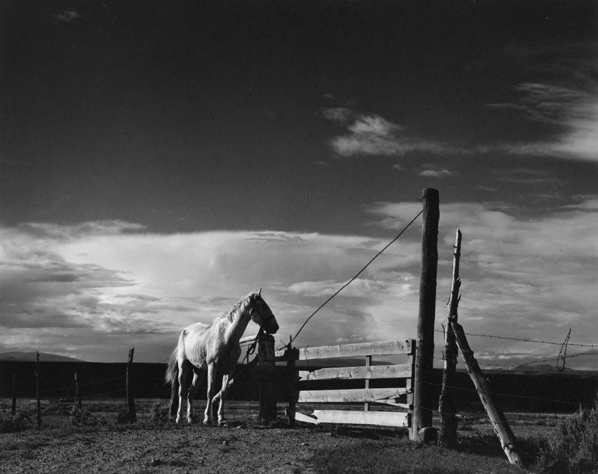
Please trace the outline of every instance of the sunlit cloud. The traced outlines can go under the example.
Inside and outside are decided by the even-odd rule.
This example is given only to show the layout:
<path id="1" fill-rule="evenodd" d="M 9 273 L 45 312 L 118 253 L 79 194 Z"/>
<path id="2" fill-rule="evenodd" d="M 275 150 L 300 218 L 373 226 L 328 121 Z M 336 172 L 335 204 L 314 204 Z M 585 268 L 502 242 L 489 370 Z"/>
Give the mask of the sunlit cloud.
<path id="1" fill-rule="evenodd" d="M 250 291 L 261 287 L 281 326 L 277 344 L 287 343 L 316 309 L 342 287 L 388 242 L 371 236 L 348 236 L 279 232 L 202 232 L 166 235 L 151 234 L 121 223 L 119 233 L 111 226 L 90 224 L 62 228 L 62 232 L 40 232 L 39 224 L 2 229 L 0 249 L 0 285 L 3 337 L 0 350 L 37 350 L 95 360 L 121 360 L 129 346 L 135 345 L 140 360 L 161 360 L 169 356 L 180 329 L 193 322 L 209 323 Z M 594 343 L 598 249 L 598 196 L 578 196 L 575 202 L 533 219 L 518 218 L 518 210 L 499 202 L 441 204 L 437 309 L 437 330 L 446 317 L 446 300 L 449 294 L 454 233 L 458 227 L 463 231 L 461 274 L 463 282 L 459 318 L 469 333 L 559 341 L 570 327 L 575 342 Z M 421 252 L 420 221 L 416 223 L 308 322 L 296 343 L 310 346 L 339 342 L 414 338 L 417 322 Z M 421 203 L 382 202 L 367 210 L 372 228 L 400 229 L 421 212 Z M 536 347 L 492 338 L 476 349 L 487 362 L 509 354 L 513 361 L 549 356 L 553 347 Z M 437 332 L 437 347 L 441 347 L 441 334 Z"/>
<path id="2" fill-rule="evenodd" d="M 395 156 L 399 157 L 415 151 L 424 151 L 432 153 L 451 152 L 456 151 L 453 147 L 439 142 L 427 141 L 414 136 L 408 136 L 402 126 L 389 121 L 377 114 L 365 115 L 358 115 L 347 109 L 326 109 L 325 118 L 343 124 L 349 123 L 346 134 L 335 137 L 331 142 L 332 149 L 338 156 L 343 157 L 372 155 L 385 156 Z"/>
<path id="3" fill-rule="evenodd" d="M 453 176 L 457 173 L 445 168 L 435 165 L 429 163 L 423 164 L 423 169 L 419 172 L 419 176 L 430 178 L 443 178 Z"/>
<path id="4" fill-rule="evenodd" d="M 371 237 L 269 232 L 212 232 L 166 235 L 139 233 L 137 226 L 119 223 L 117 233 L 114 226 L 97 223 L 60 228 L 42 225 L 27 225 L 3 230 L 0 269 L 0 289 L 5 296 L 0 303 L 0 308 L 5 316 L 0 324 L 11 334 L 19 334 L 21 342 L 29 330 L 33 341 L 40 341 L 38 331 L 59 328 L 68 334 L 68 346 L 74 346 L 74 332 L 85 342 L 93 335 L 97 343 L 96 354 L 105 353 L 106 337 L 124 346 L 141 337 L 145 341 L 169 340 L 174 344 L 178 332 L 188 324 L 199 321 L 207 324 L 250 291 L 260 288 L 281 323 L 281 337 L 287 337 L 297 330 L 305 318 L 327 293 L 326 286 L 318 292 L 299 291 L 302 282 L 321 282 L 330 277 L 329 288 L 348 280 L 384 243 Z M 403 255 L 394 255 L 392 264 L 383 259 L 365 273 L 363 280 L 355 282 L 344 298 L 358 298 L 359 289 L 380 293 L 398 267 L 410 265 L 410 260 Z M 54 337 L 44 339 L 52 342 L 53 346 L 33 348 L 66 355 Z M 362 319 L 367 305 L 358 302 L 350 312 L 358 321 Z M 327 309 L 329 315 L 338 312 L 343 298 Z M 160 353 L 153 349 L 146 358 L 166 357 L 168 353 Z M 340 338 L 350 326 L 334 328 Z M 7 342 L 3 341 L 4 350 L 17 350 Z M 167 344 L 161 343 L 156 346 L 166 351 Z"/>

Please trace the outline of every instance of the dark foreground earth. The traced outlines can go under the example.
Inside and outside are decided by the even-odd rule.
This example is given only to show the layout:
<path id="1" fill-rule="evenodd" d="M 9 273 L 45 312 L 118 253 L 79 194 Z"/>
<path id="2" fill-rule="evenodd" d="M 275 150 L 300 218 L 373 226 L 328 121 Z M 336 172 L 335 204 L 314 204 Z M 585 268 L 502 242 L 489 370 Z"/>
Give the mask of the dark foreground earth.
<path id="1" fill-rule="evenodd" d="M 46 408 L 44 425 L 40 431 L 32 427 L 15 433 L 0 433 L 0 473 L 220 473 L 321 473 L 325 474 L 373 472 L 422 474 L 427 473 L 504 473 L 521 472 L 507 462 L 489 423 L 482 417 L 460 425 L 460 448 L 456 451 L 443 450 L 434 446 L 424 446 L 409 441 L 406 429 L 388 429 L 298 426 L 292 430 L 283 419 L 269 427 L 259 425 L 253 412 L 231 405 L 229 427 L 204 426 L 200 423 L 176 425 L 172 421 L 154 422 L 147 414 L 136 424 L 117 424 L 107 406 L 95 406 L 107 413 L 108 423 L 91 426 L 73 426 L 67 423 L 62 409 L 52 408 L 55 404 Z M 534 438 L 553 427 L 556 420 L 513 417 L 512 425 L 517 436 Z M 388 459 L 382 470 L 378 461 L 383 458 Z"/>
<path id="2" fill-rule="evenodd" d="M 168 472 L 239 473 L 243 472 L 294 473 L 311 472 L 309 460 L 316 449 L 332 449 L 351 442 L 350 438 L 334 437 L 329 433 L 305 429 L 251 428 L 245 427 L 227 428 L 169 425 L 161 427 L 147 426 L 123 429 L 112 428 L 89 430 L 61 430 L 51 429 L 35 432 L 0 435 L 0 472 L 15 473 L 35 472 L 40 473 L 137 473 Z"/>

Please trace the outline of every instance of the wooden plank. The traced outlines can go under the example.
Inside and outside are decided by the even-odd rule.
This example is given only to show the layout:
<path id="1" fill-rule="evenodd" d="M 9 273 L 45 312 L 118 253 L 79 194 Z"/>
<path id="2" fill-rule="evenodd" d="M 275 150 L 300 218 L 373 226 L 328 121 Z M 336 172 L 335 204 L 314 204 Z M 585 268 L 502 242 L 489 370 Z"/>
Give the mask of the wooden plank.
<path id="1" fill-rule="evenodd" d="M 409 426 L 409 414 L 397 412 L 365 411 L 326 410 L 315 410 L 313 414 L 316 418 L 316 423 L 352 424 L 361 425 L 392 426 L 390 427 L 405 427 Z"/>
<path id="2" fill-rule="evenodd" d="M 335 390 L 317 390 L 296 392 L 295 395 L 297 402 L 302 403 L 360 403 L 364 402 L 381 403 L 386 403 L 388 402 L 397 403 L 396 399 L 407 393 L 407 389 L 403 388 L 377 388 L 375 389 Z"/>
<path id="3" fill-rule="evenodd" d="M 307 360 L 345 357 L 352 357 L 372 355 L 373 356 L 384 355 L 409 354 L 412 346 L 410 340 L 406 341 L 391 341 L 367 343 L 349 344 L 329 346 L 311 347 L 299 349 L 299 360 Z"/>
<path id="4" fill-rule="evenodd" d="M 310 372 L 308 371 L 300 371 L 299 375 L 302 381 L 329 380 L 333 379 L 340 380 L 367 379 L 407 378 L 412 376 L 412 364 L 401 364 L 399 365 L 371 366 L 351 367 L 344 367 L 326 368 Z"/>
<path id="5" fill-rule="evenodd" d="M 295 420 L 298 421 L 306 423 L 319 424 L 319 421 L 314 417 L 303 414 L 299 412 L 296 412 L 294 416 L 295 416 Z"/>

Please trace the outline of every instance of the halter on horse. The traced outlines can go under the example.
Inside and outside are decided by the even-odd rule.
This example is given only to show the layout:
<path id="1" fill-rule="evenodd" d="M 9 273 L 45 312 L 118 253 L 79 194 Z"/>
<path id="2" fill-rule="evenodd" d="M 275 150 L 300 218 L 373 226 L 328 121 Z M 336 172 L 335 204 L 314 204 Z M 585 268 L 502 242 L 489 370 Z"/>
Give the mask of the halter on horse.
<path id="1" fill-rule="evenodd" d="M 166 381 L 172 384 L 174 389 L 178 386 L 178 398 L 173 396 L 171 407 L 171 416 L 176 415 L 176 423 L 181 421 L 183 400 L 187 395 L 187 422 L 192 423 L 192 402 L 197 388 L 201 382 L 205 370 L 208 374 L 207 404 L 205 410 L 204 425 L 213 421 L 213 404 L 219 401 L 218 416 L 218 425 L 224 424 L 223 406 L 231 376 L 241 353 L 240 340 L 250 320 L 255 322 L 269 334 L 276 333 L 279 327 L 274 315 L 262 297 L 261 290 L 253 292 L 240 300 L 228 313 L 218 317 L 207 327 L 201 323 L 192 324 L 181 332 L 176 349 L 172 353 L 166 373 Z M 217 371 L 223 374 L 222 389 L 215 395 L 215 382 Z M 190 369 L 194 373 L 190 388 L 188 384 L 188 376 Z"/>

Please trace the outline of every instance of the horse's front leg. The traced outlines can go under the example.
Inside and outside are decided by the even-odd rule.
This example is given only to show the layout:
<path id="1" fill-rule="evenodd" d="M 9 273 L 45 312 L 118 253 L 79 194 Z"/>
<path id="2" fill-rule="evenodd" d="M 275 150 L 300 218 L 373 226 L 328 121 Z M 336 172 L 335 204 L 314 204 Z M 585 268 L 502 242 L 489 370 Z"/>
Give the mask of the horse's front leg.
<path id="1" fill-rule="evenodd" d="M 182 416 L 183 404 L 183 400 L 185 399 L 187 392 L 187 367 L 184 363 L 179 365 L 178 376 L 179 388 L 179 392 L 178 394 L 179 398 L 179 402 L 176 417 L 176 423 L 178 424 L 181 420 Z"/>
<path id="2" fill-rule="evenodd" d="M 188 402 L 187 407 L 187 419 L 188 423 L 193 423 L 193 416 L 192 405 L 195 398 L 196 391 L 203 378 L 203 372 L 196 369 L 194 369 L 193 377 L 192 382 L 189 388 L 187 398 Z"/>
<path id="3" fill-rule="evenodd" d="M 209 424 L 212 420 L 212 404 L 214 396 L 215 384 L 215 378 L 216 372 L 213 364 L 208 364 L 207 373 L 207 394 L 206 407 L 204 417 L 204 424 Z"/>
<path id="4" fill-rule="evenodd" d="M 234 371 L 234 366 L 231 371 L 223 376 L 222 383 L 222 387 L 220 391 L 214 398 L 214 402 L 219 399 L 219 406 L 217 414 L 218 414 L 218 425 L 220 426 L 225 425 L 225 421 L 223 411 L 224 401 L 226 397 L 228 391 L 229 385 L 229 381 Z"/>

